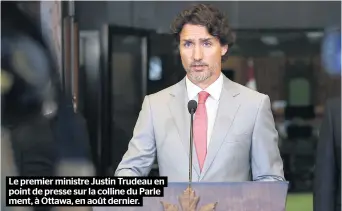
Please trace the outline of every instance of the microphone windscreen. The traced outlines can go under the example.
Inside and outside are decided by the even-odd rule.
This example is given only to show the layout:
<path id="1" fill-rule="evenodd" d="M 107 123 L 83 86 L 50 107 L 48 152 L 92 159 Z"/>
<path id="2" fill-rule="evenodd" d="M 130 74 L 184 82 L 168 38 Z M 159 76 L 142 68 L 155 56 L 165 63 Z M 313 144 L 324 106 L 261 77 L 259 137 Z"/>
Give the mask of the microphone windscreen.
<path id="1" fill-rule="evenodd" d="M 197 102 L 194 100 L 190 100 L 188 103 L 188 110 L 190 114 L 195 113 L 197 108 Z"/>

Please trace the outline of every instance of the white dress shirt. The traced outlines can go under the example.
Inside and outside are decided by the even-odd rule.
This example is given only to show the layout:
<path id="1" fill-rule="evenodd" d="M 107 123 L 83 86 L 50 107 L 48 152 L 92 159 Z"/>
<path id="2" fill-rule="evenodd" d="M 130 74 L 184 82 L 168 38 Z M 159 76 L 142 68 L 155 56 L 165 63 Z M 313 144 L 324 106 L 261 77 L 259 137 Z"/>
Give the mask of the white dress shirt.
<path id="1" fill-rule="evenodd" d="M 223 79 L 222 72 L 221 74 L 217 80 L 212 84 L 204 90 L 203 90 L 199 87 L 193 83 L 186 76 L 186 84 L 188 96 L 189 100 L 194 100 L 198 103 L 198 96 L 199 92 L 204 91 L 205 91 L 210 94 L 208 98 L 205 103 L 207 112 L 208 119 L 207 138 L 207 148 L 209 146 L 213 129 L 216 117 L 221 92 L 223 84 Z"/>

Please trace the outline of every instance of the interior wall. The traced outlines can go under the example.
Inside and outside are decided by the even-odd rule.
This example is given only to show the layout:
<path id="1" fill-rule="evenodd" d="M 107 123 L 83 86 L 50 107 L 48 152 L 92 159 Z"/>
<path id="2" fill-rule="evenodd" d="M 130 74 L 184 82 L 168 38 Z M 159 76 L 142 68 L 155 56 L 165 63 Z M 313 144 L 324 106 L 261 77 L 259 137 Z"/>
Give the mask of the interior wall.
<path id="1" fill-rule="evenodd" d="M 246 29 L 273 28 L 324 28 L 334 24 L 340 26 L 341 14 L 340 1 L 304 2 L 291 1 L 283 2 L 256 2 L 234 1 L 209 2 L 216 6 L 226 13 L 233 28 Z M 91 29 L 100 28 L 102 24 L 112 24 L 139 28 L 152 29 L 162 33 L 169 33 L 169 26 L 175 15 L 197 1 L 186 2 L 174 1 L 176 2 L 166 1 L 150 1 L 152 2 L 140 1 L 75 1 L 76 16 L 80 24 L 80 29 Z"/>

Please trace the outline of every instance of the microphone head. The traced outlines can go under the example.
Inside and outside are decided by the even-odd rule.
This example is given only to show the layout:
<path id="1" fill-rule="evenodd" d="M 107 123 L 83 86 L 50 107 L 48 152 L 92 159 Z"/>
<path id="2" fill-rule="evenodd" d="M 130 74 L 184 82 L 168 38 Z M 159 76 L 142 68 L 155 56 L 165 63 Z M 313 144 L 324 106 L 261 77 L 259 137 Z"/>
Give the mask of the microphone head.
<path id="1" fill-rule="evenodd" d="M 190 114 L 194 114 L 196 112 L 197 106 L 197 102 L 194 100 L 190 100 L 188 103 L 188 110 Z"/>

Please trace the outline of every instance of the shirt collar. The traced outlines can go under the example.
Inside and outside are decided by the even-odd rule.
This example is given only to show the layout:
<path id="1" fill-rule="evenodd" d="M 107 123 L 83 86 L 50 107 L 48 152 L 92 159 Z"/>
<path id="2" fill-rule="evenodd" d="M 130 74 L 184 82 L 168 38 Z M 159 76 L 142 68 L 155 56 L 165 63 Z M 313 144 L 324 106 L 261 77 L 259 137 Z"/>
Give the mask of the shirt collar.
<path id="1" fill-rule="evenodd" d="M 223 84 L 223 78 L 222 73 L 221 73 L 218 79 L 212 84 L 204 90 L 203 90 L 199 87 L 190 81 L 186 75 L 186 84 L 188 96 L 190 100 L 193 99 L 197 99 L 197 96 L 199 92 L 204 91 L 208 92 L 213 99 L 217 101 L 219 100 Z"/>

